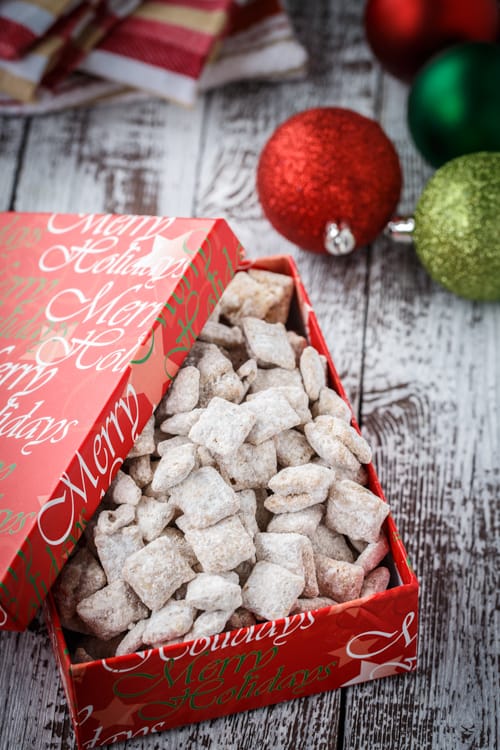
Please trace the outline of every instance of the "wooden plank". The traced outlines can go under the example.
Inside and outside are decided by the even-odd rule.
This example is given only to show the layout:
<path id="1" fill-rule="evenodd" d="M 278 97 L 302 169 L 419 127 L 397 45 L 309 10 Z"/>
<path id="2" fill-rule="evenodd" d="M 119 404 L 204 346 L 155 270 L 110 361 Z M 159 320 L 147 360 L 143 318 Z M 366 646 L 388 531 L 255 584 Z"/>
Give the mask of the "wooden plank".
<path id="1" fill-rule="evenodd" d="M 2 177 L 0 181 L 0 210 L 4 211 L 10 209 L 13 203 L 18 167 L 26 133 L 29 126 L 29 121 L 13 117 L 2 117 L 0 120 L 0 173 Z"/>
<path id="2" fill-rule="evenodd" d="M 64 748 L 68 750 L 72 745 L 72 732 L 65 698 L 45 627 L 38 618 L 32 622 L 27 632 L 21 633 L 1 633 L 0 682 L 2 699 L 0 703 L 0 747 L 5 748 Z"/>
<path id="3" fill-rule="evenodd" d="M 361 3 L 357 3 L 355 24 L 352 3 L 321 1 L 312 6 L 297 2 L 291 5 L 300 38 L 310 53 L 310 71 L 306 80 L 278 85 L 232 85 L 214 94 L 211 100 L 204 138 L 204 150 L 195 205 L 196 215 L 220 215 L 227 219 L 240 239 L 249 257 L 285 253 L 294 256 L 319 318 L 328 345 L 355 410 L 358 403 L 364 315 L 365 311 L 363 301 L 368 259 L 366 250 L 344 258 L 318 256 L 300 250 L 278 234 L 264 217 L 255 188 L 256 169 L 262 148 L 277 126 L 293 114 L 316 106 L 341 106 L 353 108 L 363 114 L 373 116 L 375 108 L 376 81 L 359 25 Z"/>
<path id="4" fill-rule="evenodd" d="M 371 117 L 376 113 L 400 152 L 406 180 L 400 209 L 411 211 L 430 172 L 412 147 L 405 123 L 406 87 L 387 77 L 381 78 L 365 43 L 361 21 L 363 0 L 322 0 L 316 3 L 290 2 L 299 34 L 313 55 L 308 80 L 294 83 L 231 85 L 203 99 L 193 111 L 154 101 L 128 106 L 97 107 L 33 119 L 24 141 L 25 122 L 18 118 L 4 118 L 0 138 L 0 205 L 6 209 L 12 200 L 17 210 L 107 211 L 226 216 L 252 257 L 289 251 L 295 257 L 350 398 L 361 413 L 363 431 L 375 449 L 375 463 L 422 586 L 419 672 L 355 686 L 339 691 L 118 744 L 116 750 L 144 750 L 199 747 L 254 748 L 294 747 L 355 749 L 396 747 L 485 748 L 495 747 L 498 709 L 494 610 L 496 543 L 498 537 L 500 372 L 500 313 L 498 305 L 480 305 L 459 300 L 430 282 L 411 249 L 401 249 L 380 238 L 373 248 L 341 260 L 312 256 L 288 244 L 265 220 L 254 189 L 255 169 L 262 146 L 280 121 L 297 111 L 322 104 L 347 106 Z M 69 750 L 74 747 L 66 704 L 44 627 L 37 621 L 24 634 L 1 634 L 0 687 L 0 747 Z"/>
<path id="5" fill-rule="evenodd" d="M 375 462 L 389 496 L 394 516 L 421 583 L 420 653 L 417 673 L 351 688 L 347 693 L 344 750 L 362 747 L 380 748 L 395 747 L 404 750 L 420 746 L 458 749 L 496 747 L 497 738 L 498 696 L 497 647 L 494 622 L 497 560 L 500 434 L 500 382 L 498 376 L 500 365 L 500 307 L 463 301 L 431 282 L 412 250 L 380 240 L 374 250 L 370 276 L 362 410 L 364 433 L 375 449 Z M 412 210 L 431 171 L 414 150 L 405 128 L 406 88 L 387 78 L 382 101 L 381 121 L 398 144 L 406 178 L 403 208 Z"/>
<path id="6" fill-rule="evenodd" d="M 150 100 L 132 105 L 99 106 L 88 109 L 79 109 L 34 119 L 26 145 L 14 207 L 20 211 L 103 212 L 185 215 L 192 215 L 192 200 L 198 161 L 203 102 L 191 111 L 162 102 Z"/>

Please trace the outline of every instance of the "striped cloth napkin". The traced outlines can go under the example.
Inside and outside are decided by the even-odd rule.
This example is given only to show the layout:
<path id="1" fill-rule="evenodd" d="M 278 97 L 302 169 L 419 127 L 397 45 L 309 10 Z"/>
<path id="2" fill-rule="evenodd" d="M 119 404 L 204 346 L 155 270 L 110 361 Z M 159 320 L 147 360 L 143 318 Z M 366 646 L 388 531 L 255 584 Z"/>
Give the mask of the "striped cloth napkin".
<path id="1" fill-rule="evenodd" d="M 138 6 L 140 0 L 84 0 L 73 8 L 69 8 L 66 15 L 62 15 L 38 41 L 18 60 L 0 60 L 0 90 L 13 98 L 26 102 L 34 99 L 40 85 L 51 90 L 72 72 L 98 42 L 123 18 Z M 20 0 L 15 0 L 14 5 L 24 5 Z"/>
<path id="2" fill-rule="evenodd" d="M 50 111 L 87 103 L 95 99 L 139 99 L 152 94 L 189 105 L 194 103 L 197 93 L 235 80 L 250 79 L 278 79 L 303 75 L 307 60 L 306 52 L 296 39 L 287 14 L 279 0 L 175 0 L 145 0 L 137 9 L 110 29 L 77 65 L 80 73 L 60 81 L 67 58 L 64 54 L 54 69 L 45 71 L 42 81 L 43 85 L 36 89 L 37 101 L 21 105 L 12 98 L 20 95 L 9 91 L 10 96 L 0 97 L 0 113 L 25 114 Z M 0 60 L 0 92 L 2 88 L 2 64 Z M 55 83 L 59 84 L 51 93 L 47 88 Z M 125 0 L 106 0 L 115 4 Z"/>
<path id="3" fill-rule="evenodd" d="M 144 89 L 161 96 L 165 95 L 184 103 L 192 103 L 196 95 L 197 83 L 205 64 L 228 25 L 231 0 L 178 0 L 174 3 L 169 0 L 146 0 L 90 53 L 81 64 L 82 71 L 127 85 Z"/>
<path id="4" fill-rule="evenodd" d="M 79 4 L 79 0 L 31 0 L 27 2 L 23 0 L 0 0 L 0 59 L 18 59 L 54 25 L 58 19 L 68 13 Z"/>

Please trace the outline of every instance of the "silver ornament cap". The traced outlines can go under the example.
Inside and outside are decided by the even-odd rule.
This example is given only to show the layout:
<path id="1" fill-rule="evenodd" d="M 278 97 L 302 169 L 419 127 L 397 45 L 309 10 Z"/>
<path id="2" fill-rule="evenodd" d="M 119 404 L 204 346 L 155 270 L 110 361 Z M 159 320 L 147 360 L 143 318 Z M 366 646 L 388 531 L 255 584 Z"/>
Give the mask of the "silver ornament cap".
<path id="1" fill-rule="evenodd" d="M 404 217 L 396 217 L 388 222 L 384 230 L 384 234 L 401 243 L 408 244 L 413 242 L 413 236 L 415 228 L 415 219 L 409 215 Z"/>
<path id="2" fill-rule="evenodd" d="M 354 236 L 348 225 L 342 221 L 339 225 L 335 222 L 328 222 L 325 229 L 324 245 L 327 252 L 334 256 L 341 256 L 350 254 L 356 248 L 356 241 Z"/>

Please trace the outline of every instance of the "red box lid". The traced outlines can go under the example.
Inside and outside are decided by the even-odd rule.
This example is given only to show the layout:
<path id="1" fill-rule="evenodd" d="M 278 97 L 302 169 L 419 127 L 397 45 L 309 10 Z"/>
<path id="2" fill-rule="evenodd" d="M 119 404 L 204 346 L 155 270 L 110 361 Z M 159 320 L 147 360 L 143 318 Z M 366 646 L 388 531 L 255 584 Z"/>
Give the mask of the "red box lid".
<path id="1" fill-rule="evenodd" d="M 0 340 L 0 629 L 22 630 L 34 616 L 122 462 L 180 366 L 239 263 L 242 246 L 222 219 L 190 219 L 125 215 L 0 213 L 0 254 L 2 258 Z"/>

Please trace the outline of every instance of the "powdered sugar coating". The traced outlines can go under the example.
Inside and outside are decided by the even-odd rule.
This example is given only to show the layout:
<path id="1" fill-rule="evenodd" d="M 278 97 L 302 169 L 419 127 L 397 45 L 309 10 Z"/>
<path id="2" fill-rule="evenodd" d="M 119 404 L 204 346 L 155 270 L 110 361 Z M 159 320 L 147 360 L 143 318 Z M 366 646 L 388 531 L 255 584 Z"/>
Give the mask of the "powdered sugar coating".
<path id="1" fill-rule="evenodd" d="M 195 574 L 175 545 L 166 537 L 159 537 L 128 558 L 123 568 L 123 578 L 132 588 L 145 605 L 152 611 L 156 611 L 162 608 L 177 588 L 182 584 L 192 579 Z"/>
<path id="2" fill-rule="evenodd" d="M 243 598 L 243 606 L 259 618 L 271 620 L 279 619 L 288 615 L 304 586 L 304 578 L 275 563 L 264 561 L 258 561 L 254 567 L 242 590 Z"/>
<path id="3" fill-rule="evenodd" d="M 359 482 L 367 482 L 366 463 L 372 458 L 368 445 L 351 424 L 352 414 L 346 402 L 326 382 L 326 358 L 310 346 L 302 334 L 284 328 L 294 287 L 292 278 L 253 270 L 238 274 L 151 419 L 147 423 L 106 496 L 95 534 L 87 534 L 91 551 L 95 540 L 107 570 L 96 594 L 115 580 L 145 608 L 106 641 L 105 655 L 193 639 L 297 612 L 305 612 L 379 591 L 389 581 L 386 569 L 377 567 L 387 553 L 388 543 L 380 529 L 389 509 L 373 492 L 363 496 Z M 90 658 L 100 650 L 81 642 L 79 657 Z M 97 601 L 95 620 L 102 616 L 103 604 Z M 76 612 L 72 620 L 77 630 L 79 617 Z M 125 623 L 128 617 L 120 616 L 115 622 Z M 80 619 L 81 631 L 89 627 Z"/>

